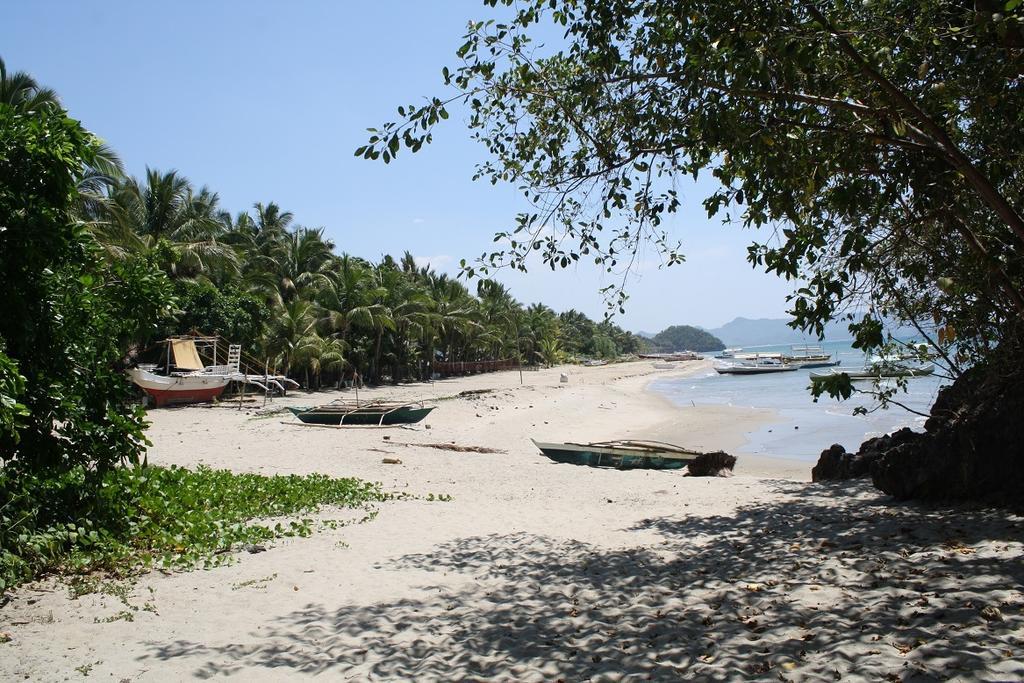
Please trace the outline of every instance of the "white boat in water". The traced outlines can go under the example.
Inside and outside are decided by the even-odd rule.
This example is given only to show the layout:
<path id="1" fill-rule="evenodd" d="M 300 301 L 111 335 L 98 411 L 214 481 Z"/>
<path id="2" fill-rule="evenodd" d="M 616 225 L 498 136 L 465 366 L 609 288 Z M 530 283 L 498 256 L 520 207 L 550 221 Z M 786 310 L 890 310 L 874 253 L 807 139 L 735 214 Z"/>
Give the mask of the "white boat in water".
<path id="1" fill-rule="evenodd" d="M 796 371 L 800 366 L 785 363 L 775 355 L 766 357 L 757 357 L 750 359 L 739 360 L 736 362 L 714 366 L 718 374 L 734 374 L 741 375 L 764 374 Z"/>
<path id="2" fill-rule="evenodd" d="M 832 361 L 831 354 L 825 352 L 822 346 L 818 345 L 796 345 L 791 347 L 791 353 L 782 355 L 782 360 L 787 363 L 792 364 L 804 369 L 813 368 L 827 367 L 839 365 L 839 361 Z"/>
<path id="3" fill-rule="evenodd" d="M 868 380 L 884 378 L 907 378 L 928 376 L 934 373 L 935 369 L 934 364 L 912 365 L 901 363 L 881 362 L 868 365 L 862 368 L 833 368 L 826 372 L 809 372 L 810 379 L 818 381 L 846 373 L 852 380 Z"/>

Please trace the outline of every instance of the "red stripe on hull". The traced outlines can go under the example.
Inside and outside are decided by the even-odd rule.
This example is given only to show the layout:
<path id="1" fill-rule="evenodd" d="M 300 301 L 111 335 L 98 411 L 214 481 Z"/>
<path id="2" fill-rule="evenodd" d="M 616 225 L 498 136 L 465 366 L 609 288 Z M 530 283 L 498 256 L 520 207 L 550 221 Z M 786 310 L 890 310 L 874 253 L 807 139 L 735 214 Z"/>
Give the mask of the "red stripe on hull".
<path id="1" fill-rule="evenodd" d="M 210 401 L 219 396 L 224 390 L 226 386 L 217 386 L 219 387 L 201 388 L 182 390 L 159 390 L 147 388 L 143 390 L 154 399 L 157 407 L 161 407 L 169 404 L 178 403 L 184 403 L 203 402 Z"/>

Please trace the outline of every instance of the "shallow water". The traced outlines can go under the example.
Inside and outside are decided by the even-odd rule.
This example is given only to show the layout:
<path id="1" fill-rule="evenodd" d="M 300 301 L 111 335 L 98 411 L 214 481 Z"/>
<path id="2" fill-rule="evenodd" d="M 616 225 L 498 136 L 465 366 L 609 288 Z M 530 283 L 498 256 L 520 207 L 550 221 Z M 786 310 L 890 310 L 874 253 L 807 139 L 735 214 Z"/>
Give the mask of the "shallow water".
<path id="1" fill-rule="evenodd" d="M 895 406 L 861 415 L 853 415 L 855 407 L 876 405 L 869 398 L 855 396 L 845 402 L 823 397 L 814 403 L 809 391 L 809 370 L 761 375 L 721 375 L 711 370 L 704 375 L 679 379 L 661 379 L 651 383 L 651 389 L 665 396 L 678 405 L 725 405 L 774 409 L 780 418 L 749 435 L 748 442 L 737 452 L 814 461 L 824 449 L 835 443 L 841 444 L 849 451 L 855 451 L 864 440 L 907 426 L 922 431 L 925 418 Z M 914 410 L 926 413 L 934 401 L 939 387 L 949 382 L 945 378 L 931 376 L 908 380 L 907 393 L 897 394 L 894 399 Z M 861 352 L 851 348 L 848 342 L 822 343 L 825 350 L 841 361 L 841 367 L 863 367 L 864 358 Z M 788 346 L 744 348 L 748 352 L 790 351 Z M 863 388 L 870 388 L 870 383 L 854 383 Z"/>

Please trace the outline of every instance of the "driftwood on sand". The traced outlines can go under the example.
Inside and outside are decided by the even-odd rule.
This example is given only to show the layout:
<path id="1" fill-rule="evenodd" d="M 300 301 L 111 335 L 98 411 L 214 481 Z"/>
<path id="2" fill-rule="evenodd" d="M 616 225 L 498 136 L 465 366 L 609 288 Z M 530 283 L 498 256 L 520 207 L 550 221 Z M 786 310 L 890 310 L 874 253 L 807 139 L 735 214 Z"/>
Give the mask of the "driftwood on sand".
<path id="1" fill-rule="evenodd" d="M 449 443 L 422 443 L 400 442 L 391 442 L 393 445 L 400 446 L 422 447 L 459 452 L 467 452 L 491 454 L 502 454 L 507 452 L 506 450 L 480 446 L 472 446 L 460 445 L 453 442 Z"/>

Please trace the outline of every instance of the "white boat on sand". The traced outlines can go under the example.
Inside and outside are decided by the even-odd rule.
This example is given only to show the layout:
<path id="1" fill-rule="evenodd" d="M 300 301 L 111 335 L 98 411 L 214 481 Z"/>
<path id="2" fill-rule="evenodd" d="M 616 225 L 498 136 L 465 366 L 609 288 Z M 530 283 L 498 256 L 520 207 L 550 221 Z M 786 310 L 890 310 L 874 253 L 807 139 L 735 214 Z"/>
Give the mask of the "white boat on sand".
<path id="1" fill-rule="evenodd" d="M 220 396 L 231 381 L 253 386 L 266 393 L 286 393 L 286 386 L 298 387 L 299 383 L 280 375 L 244 373 L 241 366 L 241 346 L 228 344 L 227 364 L 217 365 L 219 337 L 182 336 L 169 338 L 160 343 L 166 344 L 166 354 L 164 364 L 165 374 L 157 373 L 158 364 L 141 364 L 129 370 L 128 374 L 132 381 L 154 400 L 157 407 L 173 404 L 210 401 Z M 200 348 L 212 355 L 214 364 L 205 366 L 198 353 Z"/>

